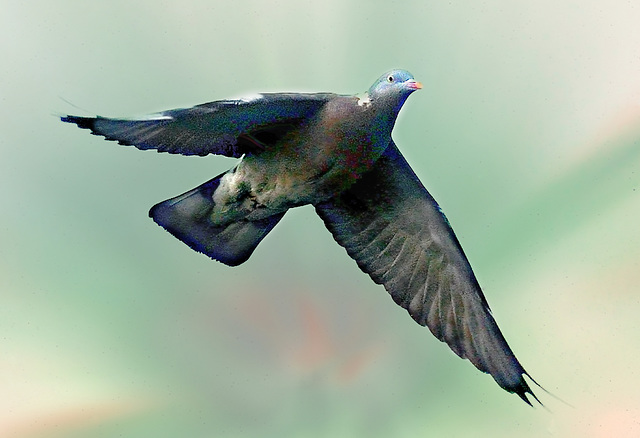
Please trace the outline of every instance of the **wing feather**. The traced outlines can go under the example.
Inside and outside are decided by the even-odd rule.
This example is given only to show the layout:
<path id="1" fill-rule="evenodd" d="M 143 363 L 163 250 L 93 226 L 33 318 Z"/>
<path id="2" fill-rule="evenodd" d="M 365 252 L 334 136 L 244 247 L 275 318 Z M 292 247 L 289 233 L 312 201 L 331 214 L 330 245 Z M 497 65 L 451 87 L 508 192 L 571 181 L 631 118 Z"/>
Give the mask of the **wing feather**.
<path id="1" fill-rule="evenodd" d="M 177 109 L 155 114 L 139 119 L 119 119 L 115 118 L 67 116 L 60 119 L 65 122 L 74 123 L 81 128 L 90 130 L 94 135 L 98 135 L 125 145 L 131 145 L 143 150 L 154 149 L 160 152 L 188 155 L 199 155 L 216 154 L 235 157 L 248 153 L 256 153 L 273 144 L 293 129 L 313 118 L 326 102 L 337 95 L 329 93 L 276 93 L 261 95 L 257 98 L 250 100 L 225 100 L 212 102 L 185 109 Z"/>
<path id="2" fill-rule="evenodd" d="M 392 142 L 373 168 L 349 189 L 337 197 L 314 207 L 336 240 L 358 264 L 375 282 L 383 285 L 397 304 L 405 308 L 415 321 L 428 327 L 437 338 L 446 343 L 460 357 L 469 359 L 479 370 L 490 374 L 502 388 L 518 395 L 530 405 L 527 394 L 538 400 L 523 376 L 529 376 L 514 355 L 498 327 L 467 259 L 449 224 L 435 201 L 423 186 Z"/>

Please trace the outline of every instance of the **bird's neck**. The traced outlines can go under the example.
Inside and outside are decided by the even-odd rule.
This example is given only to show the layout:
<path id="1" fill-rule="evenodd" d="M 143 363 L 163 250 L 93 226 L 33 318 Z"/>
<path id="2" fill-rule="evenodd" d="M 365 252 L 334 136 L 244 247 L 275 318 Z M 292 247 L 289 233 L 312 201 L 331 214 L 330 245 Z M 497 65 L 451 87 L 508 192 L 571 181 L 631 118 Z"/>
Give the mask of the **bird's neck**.
<path id="1" fill-rule="evenodd" d="M 383 97 L 375 97 L 370 99 L 370 110 L 372 114 L 372 118 L 373 126 L 376 126 L 380 134 L 388 136 L 389 139 L 399 112 L 406 99 L 406 97 L 400 100 L 396 99 L 391 99 Z"/>

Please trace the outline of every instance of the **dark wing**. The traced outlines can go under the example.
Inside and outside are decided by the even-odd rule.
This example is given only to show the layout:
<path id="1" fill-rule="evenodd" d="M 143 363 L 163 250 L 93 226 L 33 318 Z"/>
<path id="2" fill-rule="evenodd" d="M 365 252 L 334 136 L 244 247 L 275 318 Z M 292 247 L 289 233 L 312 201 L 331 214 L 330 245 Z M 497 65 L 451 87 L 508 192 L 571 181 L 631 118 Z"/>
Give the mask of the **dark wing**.
<path id="1" fill-rule="evenodd" d="M 305 94 L 299 93 L 260 94 L 251 99 L 225 100 L 212 102 L 185 109 L 171 110 L 155 114 L 139 119 L 116 119 L 101 117 L 88 117 L 68 116 L 60 118 L 64 122 L 75 123 L 81 128 L 90 129 L 93 134 L 103 136 L 108 140 L 114 140 L 123 145 L 132 145 L 140 149 L 155 149 L 159 151 L 187 155 L 197 155 L 218 154 L 233 157 L 239 157 L 245 153 L 257 152 L 274 143 L 287 133 L 315 115 L 325 103 L 336 95 L 328 93 Z"/>
<path id="2" fill-rule="evenodd" d="M 316 205 L 316 210 L 335 239 L 375 282 L 383 285 L 397 303 L 408 311 L 419 324 L 426 325 L 439 340 L 446 342 L 458 356 L 469 359 L 479 370 L 491 374 L 502 388 L 518 395 L 529 404 L 526 394 L 530 394 L 537 400 L 523 376 L 528 375 L 516 358 L 499 329 L 468 261 L 448 222 L 436 202 L 423 186 L 393 142 L 392 142 L 373 168 L 348 190 L 332 200 Z"/>

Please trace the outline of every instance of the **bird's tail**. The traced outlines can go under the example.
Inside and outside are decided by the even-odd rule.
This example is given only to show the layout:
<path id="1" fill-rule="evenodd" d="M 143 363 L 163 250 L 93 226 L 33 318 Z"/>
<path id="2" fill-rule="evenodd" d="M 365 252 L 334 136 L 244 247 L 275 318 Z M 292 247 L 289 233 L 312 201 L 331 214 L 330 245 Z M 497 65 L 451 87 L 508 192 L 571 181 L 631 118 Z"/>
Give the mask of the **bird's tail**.
<path id="1" fill-rule="evenodd" d="M 196 188 L 176 197 L 157 204 L 151 208 L 149 215 L 154 221 L 193 249 L 230 266 L 236 266 L 247 260 L 260 242 L 275 226 L 283 216 L 284 212 L 256 221 L 240 220 L 224 225 L 213 225 L 211 219 L 211 213 L 214 207 L 213 195 L 219 184 L 222 174 Z"/>

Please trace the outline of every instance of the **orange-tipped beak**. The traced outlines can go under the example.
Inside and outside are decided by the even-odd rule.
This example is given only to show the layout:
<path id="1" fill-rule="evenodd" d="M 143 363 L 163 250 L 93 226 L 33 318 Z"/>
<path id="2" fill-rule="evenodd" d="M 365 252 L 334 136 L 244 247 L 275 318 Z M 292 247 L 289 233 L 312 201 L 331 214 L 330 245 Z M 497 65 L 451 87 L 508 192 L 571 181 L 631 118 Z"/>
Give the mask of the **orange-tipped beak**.
<path id="1" fill-rule="evenodd" d="M 407 82 L 408 89 L 409 88 L 415 90 L 422 89 L 423 87 L 421 83 L 414 80 L 411 80 Z"/>

